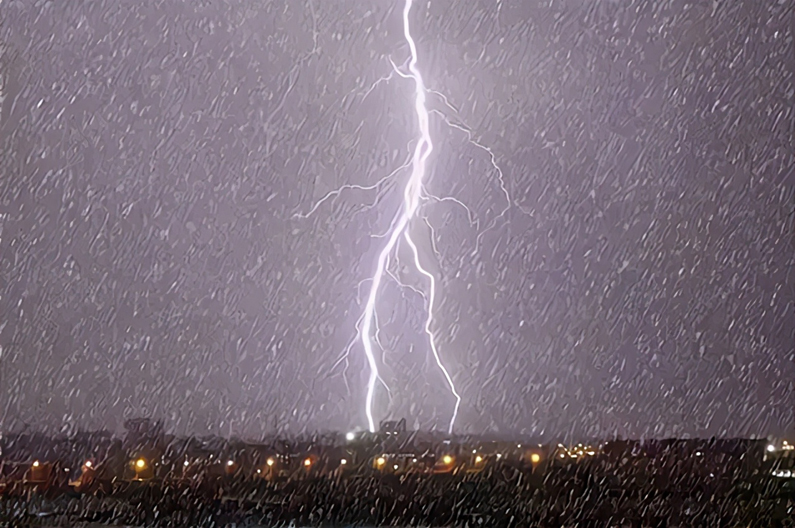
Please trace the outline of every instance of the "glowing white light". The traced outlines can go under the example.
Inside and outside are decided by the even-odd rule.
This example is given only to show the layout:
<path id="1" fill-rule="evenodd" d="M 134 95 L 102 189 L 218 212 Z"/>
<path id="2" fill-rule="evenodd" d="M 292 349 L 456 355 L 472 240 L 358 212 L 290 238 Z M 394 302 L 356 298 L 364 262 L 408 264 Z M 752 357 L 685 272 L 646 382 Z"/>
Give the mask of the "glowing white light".
<path id="1" fill-rule="evenodd" d="M 771 444 L 767 446 L 767 451 L 770 452 L 774 452 L 776 448 L 775 447 L 775 446 Z"/>
<path id="2" fill-rule="evenodd" d="M 348 432 L 346 435 L 346 440 L 348 441 L 352 441 L 356 438 L 356 434 L 353 432 Z"/>
<path id="3" fill-rule="evenodd" d="M 190 461 L 186 460 L 183 462 L 183 466 L 185 466 L 185 467 L 189 466 L 189 462 Z"/>
<path id="4" fill-rule="evenodd" d="M 453 429 L 461 399 L 457 393 L 452 379 L 440 359 L 431 328 L 433 321 L 433 303 L 435 295 L 435 282 L 433 276 L 422 267 L 419 261 L 418 251 L 407 230 L 410 220 L 414 217 L 418 207 L 426 171 L 426 163 L 433 149 L 429 128 L 429 114 L 425 104 L 426 87 L 417 66 L 417 49 L 410 31 L 409 18 L 413 0 L 406 0 L 403 14 L 404 36 L 409 46 L 411 55 L 408 65 L 410 76 L 415 81 L 415 109 L 419 124 L 420 137 L 413 154 L 411 175 L 404 189 L 404 201 L 401 211 L 391 226 L 387 243 L 379 254 L 364 312 L 360 334 L 370 369 L 366 402 L 366 412 L 370 432 L 376 431 L 372 410 L 376 383 L 380 378 L 373 351 L 371 333 L 375 315 L 375 302 L 386 268 L 387 259 L 402 235 L 413 251 L 415 264 L 419 272 L 429 279 L 428 312 L 425 327 L 436 363 L 442 372 L 456 400 L 455 408 L 449 426 L 449 431 Z"/>
<path id="5" fill-rule="evenodd" d="M 230 460 L 227 461 L 227 466 L 231 467 L 232 466 L 234 465 L 234 461 Z"/>
<path id="6" fill-rule="evenodd" d="M 343 458 L 342 460 L 341 458 L 340 464 L 343 465 L 347 465 L 347 460 Z"/>

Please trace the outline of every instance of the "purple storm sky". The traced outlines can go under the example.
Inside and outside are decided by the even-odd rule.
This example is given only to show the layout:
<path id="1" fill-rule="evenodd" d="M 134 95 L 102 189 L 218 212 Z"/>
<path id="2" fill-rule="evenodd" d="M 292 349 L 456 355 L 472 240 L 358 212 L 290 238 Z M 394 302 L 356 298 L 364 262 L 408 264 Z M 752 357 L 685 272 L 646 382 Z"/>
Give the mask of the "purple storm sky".
<path id="1" fill-rule="evenodd" d="M 370 87 L 408 59 L 399 2 L 156 1 L 120 2 L 1 0 L 0 9 L 0 428 L 119 428 L 125 416 L 156 416 L 177 433 L 244 435 L 363 427 L 367 369 L 360 342 L 351 348 L 347 366 L 339 360 L 353 336 L 383 237 L 400 206 L 407 168 L 371 190 L 345 190 L 302 218 L 327 193 L 346 184 L 373 185 L 405 163 L 418 136 L 411 81 L 396 76 Z M 794 16 L 792 3 L 751 0 L 731 2 L 501 1 L 455 2 L 434 0 L 415 4 L 411 20 L 425 82 L 435 93 L 428 93 L 434 151 L 429 161 L 427 192 L 450 200 L 424 202 L 412 231 L 426 267 L 437 279 L 436 326 L 439 350 L 462 396 L 457 430 L 511 432 L 547 436 L 634 436 L 779 434 L 793 428 L 795 356 L 795 122 L 792 56 Z M 392 393 L 380 392 L 376 404 L 379 416 L 407 416 L 410 426 L 445 428 L 454 404 L 422 332 L 426 314 L 422 296 L 387 279 L 378 302 L 379 365 Z M 391 263 L 392 272 L 410 286 L 425 287 L 405 247 Z M 507 200 L 489 153 L 472 141 L 492 150 L 511 200 Z"/>

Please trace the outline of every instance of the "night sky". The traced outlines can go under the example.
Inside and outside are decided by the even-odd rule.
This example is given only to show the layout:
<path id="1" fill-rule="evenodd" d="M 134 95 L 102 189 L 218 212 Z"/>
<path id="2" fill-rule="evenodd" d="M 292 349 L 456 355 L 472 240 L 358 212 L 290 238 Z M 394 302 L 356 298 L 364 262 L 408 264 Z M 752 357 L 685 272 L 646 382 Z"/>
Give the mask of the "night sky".
<path id="1" fill-rule="evenodd" d="M 176 433 L 243 435 L 365 427 L 364 402 L 368 370 L 361 342 L 350 347 L 384 235 L 398 211 L 409 169 L 404 168 L 418 137 L 412 81 L 390 74 L 410 57 L 403 34 L 401 1 L 57 1 L 3 0 L 0 4 L 0 430 L 106 428 L 120 432 L 124 417 L 154 416 Z M 434 1 L 415 4 L 410 18 L 428 93 L 434 147 L 420 217 L 410 227 L 424 265 L 438 279 L 434 329 L 439 350 L 463 398 L 456 430 L 546 436 L 731 436 L 791 432 L 795 405 L 795 124 L 793 70 L 795 15 L 791 1 Z M 428 286 L 403 245 L 394 256 L 386 279 L 378 304 L 380 370 L 392 393 L 377 391 L 377 418 L 406 416 L 410 427 L 446 429 L 454 403 L 422 332 L 427 308 L 418 292 Z M 370 190 L 345 189 L 307 214 L 325 194 L 347 184 L 370 186 Z"/>

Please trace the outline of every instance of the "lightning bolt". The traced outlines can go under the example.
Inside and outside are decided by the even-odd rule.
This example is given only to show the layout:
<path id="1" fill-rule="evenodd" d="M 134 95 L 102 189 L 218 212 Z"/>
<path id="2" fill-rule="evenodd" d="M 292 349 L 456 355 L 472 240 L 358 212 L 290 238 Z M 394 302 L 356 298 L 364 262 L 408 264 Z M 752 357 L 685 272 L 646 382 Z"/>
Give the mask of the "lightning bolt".
<path id="1" fill-rule="evenodd" d="M 414 109 L 419 123 L 419 136 L 412 155 L 409 142 L 409 155 L 402 165 L 372 185 L 347 184 L 326 194 L 307 213 L 296 213 L 292 217 L 304 219 L 311 217 L 323 203 L 338 196 L 345 190 L 379 191 L 375 201 L 364 210 L 377 206 L 382 194 L 393 184 L 395 175 L 410 165 L 411 173 L 404 188 L 403 202 L 400 210 L 385 233 L 371 234 L 372 238 L 385 238 L 386 242 L 378 256 L 373 276 L 359 283 L 371 282 L 363 313 L 356 322 L 356 335 L 348 344 L 332 369 L 344 362 L 343 377 L 350 393 L 346 376 L 349 354 L 356 343 L 361 340 L 369 368 L 365 410 L 370 431 L 375 432 L 376 426 L 373 411 L 375 393 L 378 382 L 383 384 L 391 400 L 391 392 L 379 373 L 373 342 L 383 351 L 379 338 L 379 328 L 376 307 L 379 290 L 386 274 L 403 289 L 411 289 L 427 303 L 427 314 L 424 327 L 436 364 L 443 375 L 455 400 L 455 405 L 448 429 L 452 433 L 460 406 L 461 398 L 447 369 L 441 359 L 432 328 L 434 324 L 434 304 L 436 297 L 436 281 L 433 275 L 423 267 L 416 244 L 411 237 L 411 224 L 422 204 L 429 202 L 451 202 L 466 209 L 470 225 L 475 226 L 479 232 L 476 242 L 476 252 L 484 233 L 495 227 L 498 220 L 503 218 L 513 203 L 493 151 L 478 141 L 468 126 L 455 122 L 437 110 L 429 111 L 426 105 L 426 94 L 438 95 L 454 114 L 459 113 L 443 93 L 427 88 L 417 66 L 418 56 L 415 42 L 411 34 L 409 21 L 413 0 L 406 0 L 403 12 L 404 36 L 410 50 L 410 58 L 399 67 L 390 60 L 392 72 L 376 81 L 362 96 L 363 101 L 380 84 L 391 80 L 394 74 L 414 82 Z M 430 194 L 424 187 L 427 161 L 433 150 L 429 127 L 430 112 L 440 115 L 447 125 L 464 133 L 469 143 L 487 152 L 498 177 L 501 190 L 508 204 L 483 232 L 479 230 L 480 222 L 464 203 L 453 197 L 438 197 Z M 428 289 L 424 291 L 402 282 L 390 269 L 390 255 L 394 254 L 402 236 L 411 249 L 415 268 L 428 282 Z M 422 218 L 430 231 L 433 253 L 441 261 L 441 255 L 436 247 L 434 229 L 426 218 Z"/>
<path id="2" fill-rule="evenodd" d="M 434 357 L 448 384 L 456 400 L 455 409 L 449 425 L 449 431 L 452 432 L 461 399 L 456 390 L 452 378 L 440 359 L 431 327 L 433 323 L 433 303 L 435 296 L 435 281 L 432 274 L 423 268 L 419 260 L 418 250 L 411 237 L 408 228 L 410 221 L 415 217 L 421 197 L 426 170 L 427 161 L 433 149 L 429 126 L 429 113 L 426 107 L 426 90 L 422 76 L 417 66 L 418 59 L 416 45 L 410 31 L 409 17 L 412 6 L 412 0 L 406 0 L 403 15 L 404 36 L 410 49 L 410 57 L 408 68 L 415 85 L 414 104 L 419 126 L 420 136 L 413 155 L 410 176 L 404 190 L 404 201 L 400 212 L 392 224 L 387 241 L 379 255 L 365 306 L 360 332 L 360 336 L 370 369 L 365 408 L 370 431 L 375 432 L 375 421 L 373 417 L 373 405 L 376 383 L 380 376 L 374 354 L 371 334 L 374 321 L 376 303 L 380 286 L 386 271 L 389 256 L 395 248 L 402 235 L 413 251 L 417 270 L 429 280 L 428 311 L 425 327 Z"/>

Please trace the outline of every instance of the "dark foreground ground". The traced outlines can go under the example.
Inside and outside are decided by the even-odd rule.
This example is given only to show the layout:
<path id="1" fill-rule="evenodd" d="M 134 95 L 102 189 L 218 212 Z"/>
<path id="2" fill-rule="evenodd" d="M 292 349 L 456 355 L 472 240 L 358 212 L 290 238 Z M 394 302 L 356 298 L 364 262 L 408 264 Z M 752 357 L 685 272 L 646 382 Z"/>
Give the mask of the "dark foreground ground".
<path id="1" fill-rule="evenodd" d="M 355 526 L 602 527 L 618 526 L 647 527 L 772 527 L 795 526 L 795 494 L 780 482 L 769 480 L 752 483 L 682 479 L 673 486 L 663 487 L 635 482 L 617 487 L 607 478 L 593 475 L 563 474 L 535 477 L 491 474 L 471 477 L 417 477 L 375 476 L 352 479 L 320 479 L 279 483 L 255 482 L 227 482 L 171 484 L 143 484 L 114 492 L 112 496 L 64 494 L 48 497 L 37 494 L 0 497 L 0 527 L 49 526 L 86 526 L 89 522 L 118 526 L 188 526 L 193 527 L 250 526 Z"/>

